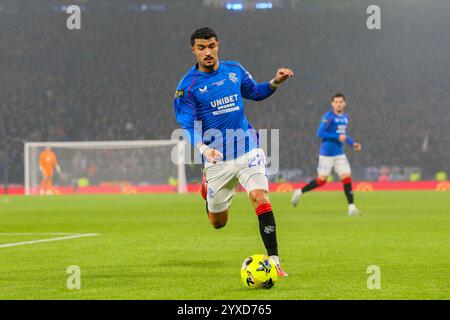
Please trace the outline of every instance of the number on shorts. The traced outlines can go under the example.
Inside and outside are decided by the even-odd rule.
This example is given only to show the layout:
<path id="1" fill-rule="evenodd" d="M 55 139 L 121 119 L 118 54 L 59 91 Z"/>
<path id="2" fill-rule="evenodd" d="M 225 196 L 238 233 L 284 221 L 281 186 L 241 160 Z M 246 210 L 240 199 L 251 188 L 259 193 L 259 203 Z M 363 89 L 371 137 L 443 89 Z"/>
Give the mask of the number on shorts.
<path id="1" fill-rule="evenodd" d="M 249 159 L 248 163 L 248 167 L 259 166 L 263 163 L 263 159 L 261 155 L 260 154 L 256 154 L 256 155 Z"/>

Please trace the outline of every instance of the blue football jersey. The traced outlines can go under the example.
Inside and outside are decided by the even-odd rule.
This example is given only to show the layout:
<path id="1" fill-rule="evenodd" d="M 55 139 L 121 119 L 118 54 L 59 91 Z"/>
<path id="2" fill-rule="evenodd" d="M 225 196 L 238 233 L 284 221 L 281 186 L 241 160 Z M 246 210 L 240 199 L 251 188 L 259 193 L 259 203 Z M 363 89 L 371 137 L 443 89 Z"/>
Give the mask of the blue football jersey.
<path id="1" fill-rule="evenodd" d="M 258 135 L 246 118 L 245 113 L 243 98 L 258 101 L 269 97 L 274 91 L 267 82 L 258 84 L 252 77 L 238 62 L 230 61 L 220 61 L 218 69 L 210 73 L 201 72 L 196 65 L 185 75 L 179 84 L 175 94 L 174 105 L 176 120 L 185 131 L 189 134 L 190 142 L 195 146 L 200 142 L 218 150 L 224 155 L 224 160 L 237 158 L 258 146 Z"/>
<path id="2" fill-rule="evenodd" d="M 318 138 L 322 139 L 320 150 L 320 155 L 327 156 L 335 156 L 344 154 L 344 148 L 343 143 L 339 141 L 339 135 L 343 134 L 347 136 L 346 143 L 353 146 L 354 142 L 353 139 L 348 136 L 346 132 L 349 121 L 349 119 L 346 113 L 339 115 L 333 112 L 334 111 L 330 111 L 322 117 L 317 133 Z"/>

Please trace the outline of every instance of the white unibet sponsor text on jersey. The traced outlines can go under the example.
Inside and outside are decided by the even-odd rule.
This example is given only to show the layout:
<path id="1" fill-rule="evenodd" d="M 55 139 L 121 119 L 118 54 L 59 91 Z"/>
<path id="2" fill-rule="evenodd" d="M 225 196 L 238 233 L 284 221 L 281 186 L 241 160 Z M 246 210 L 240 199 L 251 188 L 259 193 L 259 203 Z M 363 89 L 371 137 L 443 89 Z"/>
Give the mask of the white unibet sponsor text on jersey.
<path id="1" fill-rule="evenodd" d="M 238 94 L 233 94 L 235 95 L 232 95 L 220 98 L 215 100 L 210 103 L 213 108 L 219 107 L 226 104 L 233 103 L 237 102 L 238 98 Z"/>

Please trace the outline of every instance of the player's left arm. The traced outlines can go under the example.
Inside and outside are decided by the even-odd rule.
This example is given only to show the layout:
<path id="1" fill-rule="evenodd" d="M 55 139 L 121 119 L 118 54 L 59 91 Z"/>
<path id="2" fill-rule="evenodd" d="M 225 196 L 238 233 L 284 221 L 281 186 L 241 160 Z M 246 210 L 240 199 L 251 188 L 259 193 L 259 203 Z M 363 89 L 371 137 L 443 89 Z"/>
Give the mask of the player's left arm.
<path id="1" fill-rule="evenodd" d="M 355 151 L 360 151 L 362 149 L 362 145 L 361 144 L 357 142 L 352 138 L 348 135 L 347 134 L 343 136 L 345 136 L 345 140 L 341 142 L 345 142 L 344 141 L 349 145 L 353 147 Z"/>
<path id="2" fill-rule="evenodd" d="M 59 175 L 61 175 L 61 168 L 57 159 L 56 155 L 54 153 L 53 155 L 54 165 Z"/>
<path id="3" fill-rule="evenodd" d="M 247 99 L 258 101 L 263 100 L 267 98 L 272 95 L 279 86 L 290 77 L 295 76 L 291 69 L 283 68 L 278 69 L 276 74 L 274 78 L 268 82 L 260 83 L 256 82 L 248 72 L 242 67 L 243 77 L 242 76 L 241 86 L 242 96 Z"/>
<path id="4" fill-rule="evenodd" d="M 354 142 L 353 145 L 354 150 L 356 151 L 360 151 L 362 149 L 362 145 L 360 143 L 356 142 Z"/>
<path id="5" fill-rule="evenodd" d="M 347 135 L 343 135 L 345 136 L 345 140 L 344 141 L 349 145 L 353 147 L 355 151 L 360 151 L 362 147 L 360 143 L 354 141 L 354 139 Z"/>
<path id="6" fill-rule="evenodd" d="M 273 79 L 269 81 L 269 86 L 274 90 L 289 78 L 294 76 L 294 74 L 292 70 L 287 68 L 279 68 L 276 73 L 275 77 Z"/>
<path id="7" fill-rule="evenodd" d="M 58 162 L 56 162 L 55 167 L 59 175 L 61 175 L 61 168 Z"/>

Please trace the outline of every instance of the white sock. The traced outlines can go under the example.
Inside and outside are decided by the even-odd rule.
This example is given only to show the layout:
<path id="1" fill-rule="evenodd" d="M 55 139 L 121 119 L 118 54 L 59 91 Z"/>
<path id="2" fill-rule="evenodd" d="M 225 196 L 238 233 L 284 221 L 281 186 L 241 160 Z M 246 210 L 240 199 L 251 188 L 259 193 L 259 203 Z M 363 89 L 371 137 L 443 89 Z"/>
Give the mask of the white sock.
<path id="1" fill-rule="evenodd" d="M 273 260 L 274 260 L 274 261 L 278 267 L 280 265 L 279 258 L 277 255 L 273 255 L 269 257 Z"/>
<path id="2" fill-rule="evenodd" d="M 349 209 L 356 209 L 356 208 L 355 204 L 349 204 Z"/>

